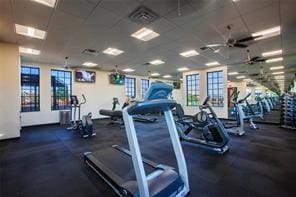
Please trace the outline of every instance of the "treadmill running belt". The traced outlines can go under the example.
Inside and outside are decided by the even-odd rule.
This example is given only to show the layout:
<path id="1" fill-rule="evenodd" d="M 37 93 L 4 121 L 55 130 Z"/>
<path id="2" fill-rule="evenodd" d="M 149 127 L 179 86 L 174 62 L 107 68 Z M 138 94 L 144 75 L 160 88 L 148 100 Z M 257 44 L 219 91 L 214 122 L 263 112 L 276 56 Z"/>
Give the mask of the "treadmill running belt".
<path id="1" fill-rule="evenodd" d="M 125 182 L 132 180 L 136 180 L 135 173 L 134 169 L 133 168 L 132 160 L 130 156 L 114 148 L 110 147 L 103 150 L 96 151 L 91 153 L 92 156 L 99 160 L 99 162 L 111 170 L 111 171 L 122 179 L 122 183 L 117 183 L 120 185 Z M 151 173 L 154 169 L 153 167 L 144 163 L 144 166 L 146 174 L 147 174 Z"/>

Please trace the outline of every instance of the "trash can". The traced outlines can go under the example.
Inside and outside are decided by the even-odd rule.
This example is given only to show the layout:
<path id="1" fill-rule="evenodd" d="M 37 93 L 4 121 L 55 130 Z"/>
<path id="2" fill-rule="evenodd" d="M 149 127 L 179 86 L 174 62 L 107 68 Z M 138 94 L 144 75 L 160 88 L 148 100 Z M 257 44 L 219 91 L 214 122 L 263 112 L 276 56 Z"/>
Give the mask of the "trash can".
<path id="1" fill-rule="evenodd" d="M 62 110 L 59 112 L 60 116 L 60 125 L 70 125 L 71 121 L 71 111 L 69 110 Z"/>

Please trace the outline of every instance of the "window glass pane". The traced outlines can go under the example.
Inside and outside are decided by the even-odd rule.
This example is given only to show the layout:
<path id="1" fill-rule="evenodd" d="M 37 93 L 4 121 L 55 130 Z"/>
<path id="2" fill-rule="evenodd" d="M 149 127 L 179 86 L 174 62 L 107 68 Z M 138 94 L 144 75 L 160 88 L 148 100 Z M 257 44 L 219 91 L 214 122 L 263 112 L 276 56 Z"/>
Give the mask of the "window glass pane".
<path id="1" fill-rule="evenodd" d="M 72 75 L 71 71 L 55 70 L 51 70 L 51 98 L 52 96 L 51 102 L 52 100 L 51 106 L 52 110 L 57 110 L 66 109 L 70 108 L 70 96 L 72 93 Z"/>
<path id="2" fill-rule="evenodd" d="M 125 90 L 126 96 L 127 96 L 131 98 L 135 98 L 136 96 L 136 83 L 135 85 L 136 81 L 135 78 L 126 77 L 125 80 L 125 88 L 126 92 Z"/>
<path id="3" fill-rule="evenodd" d="M 192 75 L 187 75 L 186 78 L 186 92 L 187 102 L 187 106 L 194 106 L 198 105 L 199 99 L 199 76 L 198 74 L 194 74 Z"/>
<path id="4" fill-rule="evenodd" d="M 40 100 L 39 102 L 40 97 L 39 86 L 39 68 L 32 67 L 26 66 L 21 66 L 21 110 L 22 112 L 26 112 L 39 111 L 40 105 Z"/>
<path id="5" fill-rule="evenodd" d="M 207 75 L 207 85 L 208 91 L 207 89 L 208 94 L 211 98 L 212 106 L 219 107 L 223 107 L 223 105 L 224 97 L 223 99 L 224 91 L 223 93 L 224 88 L 223 71 L 217 71 L 213 72 L 208 72 Z"/>

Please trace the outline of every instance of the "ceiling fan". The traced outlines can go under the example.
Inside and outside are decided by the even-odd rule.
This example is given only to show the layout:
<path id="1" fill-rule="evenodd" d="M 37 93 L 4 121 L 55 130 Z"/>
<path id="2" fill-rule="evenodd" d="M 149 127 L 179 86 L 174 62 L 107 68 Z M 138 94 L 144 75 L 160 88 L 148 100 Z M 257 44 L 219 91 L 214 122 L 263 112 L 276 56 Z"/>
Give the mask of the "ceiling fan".
<path id="1" fill-rule="evenodd" d="M 267 59 L 268 58 L 263 58 L 259 56 L 257 56 L 251 57 L 250 52 L 250 50 L 247 50 L 247 57 L 244 61 L 231 64 L 226 64 L 229 65 L 237 65 L 242 64 L 253 65 L 253 64 L 265 62 Z"/>
<path id="2" fill-rule="evenodd" d="M 257 36 L 250 36 L 238 39 L 236 39 L 232 37 L 232 33 L 231 26 L 229 25 L 227 25 L 228 32 L 228 39 L 224 42 L 226 43 L 220 44 L 209 44 L 204 46 L 199 49 L 204 50 L 211 50 L 215 52 L 215 53 L 219 52 L 219 51 L 218 47 L 222 47 L 224 46 L 230 48 L 236 47 L 237 48 L 245 48 L 249 46 L 245 43 L 248 42 L 253 41 L 257 38 L 261 37 L 261 35 Z"/>

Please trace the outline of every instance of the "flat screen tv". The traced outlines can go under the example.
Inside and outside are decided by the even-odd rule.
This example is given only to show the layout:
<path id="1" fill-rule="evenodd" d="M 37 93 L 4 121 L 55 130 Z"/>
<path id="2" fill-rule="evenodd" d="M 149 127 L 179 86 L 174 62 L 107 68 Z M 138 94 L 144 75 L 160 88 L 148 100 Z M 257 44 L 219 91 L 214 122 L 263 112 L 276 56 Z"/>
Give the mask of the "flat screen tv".
<path id="1" fill-rule="evenodd" d="M 181 82 L 173 82 L 173 85 L 174 89 L 180 89 L 181 84 L 179 83 Z"/>
<path id="2" fill-rule="evenodd" d="M 125 75 L 118 73 L 113 73 L 109 75 L 110 79 L 110 83 L 113 84 L 120 85 L 124 85 Z"/>
<path id="3" fill-rule="evenodd" d="M 75 81 L 80 82 L 91 83 L 95 83 L 96 79 L 96 72 L 94 71 L 90 71 L 79 69 L 80 70 L 75 70 Z"/>

